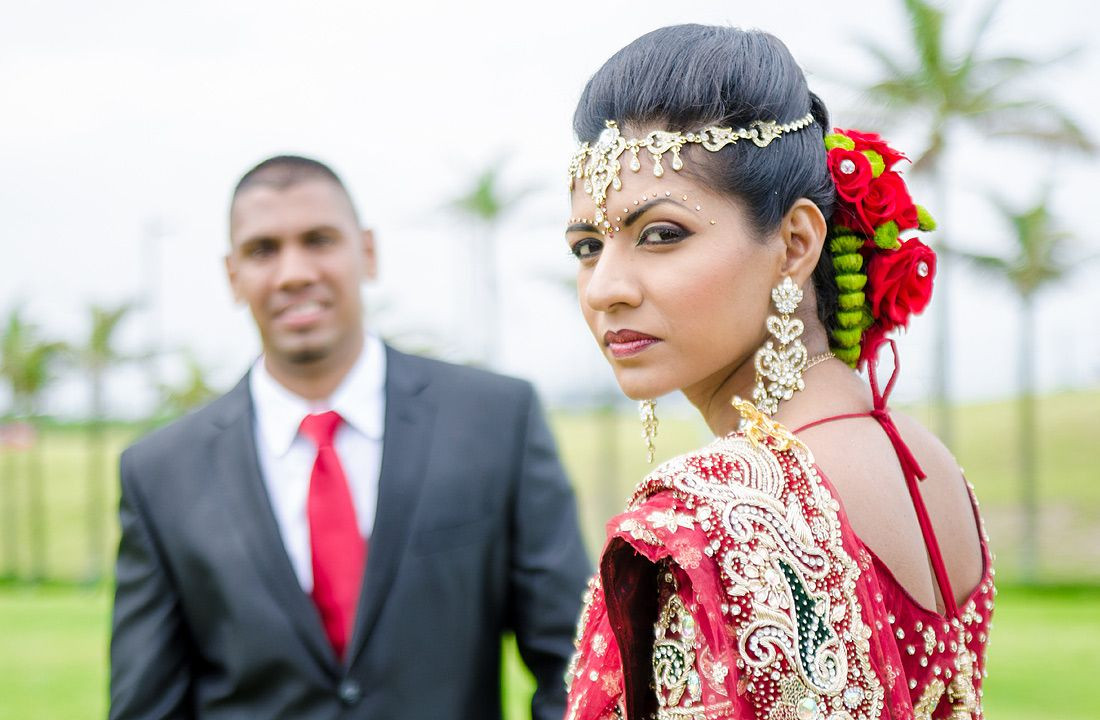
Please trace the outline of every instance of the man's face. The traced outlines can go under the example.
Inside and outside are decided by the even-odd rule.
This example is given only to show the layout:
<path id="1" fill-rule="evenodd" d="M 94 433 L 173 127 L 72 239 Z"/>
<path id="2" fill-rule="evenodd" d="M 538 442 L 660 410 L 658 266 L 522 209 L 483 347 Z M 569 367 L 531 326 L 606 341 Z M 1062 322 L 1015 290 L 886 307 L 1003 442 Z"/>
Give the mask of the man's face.
<path id="1" fill-rule="evenodd" d="M 363 311 L 360 293 L 361 282 L 375 275 L 374 245 L 370 231 L 361 230 L 346 194 L 334 183 L 324 179 L 308 179 L 281 189 L 262 185 L 246 189 L 237 196 L 231 212 L 231 247 L 225 263 L 235 298 L 248 304 L 260 334 L 267 361 L 287 372 L 312 373 L 333 363 L 341 364 L 359 352 L 363 336 Z"/>

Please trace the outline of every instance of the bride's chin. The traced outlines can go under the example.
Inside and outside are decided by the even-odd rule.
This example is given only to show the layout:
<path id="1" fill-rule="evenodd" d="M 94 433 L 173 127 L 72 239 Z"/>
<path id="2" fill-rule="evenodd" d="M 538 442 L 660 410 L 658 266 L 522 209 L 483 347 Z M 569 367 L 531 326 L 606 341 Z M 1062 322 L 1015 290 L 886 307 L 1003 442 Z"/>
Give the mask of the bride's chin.
<path id="1" fill-rule="evenodd" d="M 637 401 L 657 398 L 676 389 L 665 387 L 656 383 L 643 381 L 641 378 L 627 377 L 617 374 L 616 379 L 622 392 L 627 398 Z"/>

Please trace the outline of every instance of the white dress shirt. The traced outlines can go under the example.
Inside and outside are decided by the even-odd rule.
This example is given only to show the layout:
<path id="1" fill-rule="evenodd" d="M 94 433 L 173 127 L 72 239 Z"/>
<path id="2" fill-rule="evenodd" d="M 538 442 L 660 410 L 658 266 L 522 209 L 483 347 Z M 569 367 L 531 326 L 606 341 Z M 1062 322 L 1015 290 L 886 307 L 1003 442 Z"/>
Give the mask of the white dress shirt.
<path id="1" fill-rule="evenodd" d="M 262 355 L 252 367 L 249 380 L 255 415 L 255 437 L 261 471 L 287 554 L 304 591 L 312 592 L 313 582 L 307 504 L 309 485 L 317 450 L 313 442 L 299 432 L 300 423 L 307 414 L 335 410 L 344 420 L 337 430 L 334 445 L 348 482 L 360 530 L 364 538 L 370 537 L 376 512 L 378 481 L 381 463 L 385 408 L 385 348 L 380 339 L 368 333 L 359 358 L 342 383 L 326 402 L 312 403 L 292 393 L 274 379 L 266 369 Z"/>

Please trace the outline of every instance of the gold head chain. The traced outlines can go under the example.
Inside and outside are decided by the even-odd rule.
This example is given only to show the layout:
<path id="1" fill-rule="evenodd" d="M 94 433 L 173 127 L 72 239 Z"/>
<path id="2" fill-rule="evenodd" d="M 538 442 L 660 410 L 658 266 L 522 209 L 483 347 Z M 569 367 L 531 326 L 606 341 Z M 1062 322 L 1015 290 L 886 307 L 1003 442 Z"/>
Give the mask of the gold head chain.
<path id="1" fill-rule="evenodd" d="M 653 173 L 657 178 L 664 176 L 663 155 L 672 152 L 671 168 L 675 171 L 682 169 L 681 149 L 688 144 L 697 144 L 709 151 L 716 152 L 741 140 L 749 140 L 759 147 L 765 147 L 784 134 L 800 130 L 815 122 L 811 112 L 798 119 L 784 124 L 769 120 L 752 121 L 747 128 L 709 127 L 700 131 L 686 133 L 655 130 L 641 139 L 627 139 L 622 136 L 615 121 L 608 119 L 594 146 L 583 142 L 571 159 L 569 189 L 574 190 L 576 179 L 582 179 L 585 192 L 593 197 L 596 207 L 595 224 L 607 231 L 611 226 L 606 207 L 608 189 L 621 190 L 620 156 L 627 150 L 631 151 L 630 169 L 636 173 L 642 168 L 638 152 L 643 149 L 648 151 L 653 161 Z"/>

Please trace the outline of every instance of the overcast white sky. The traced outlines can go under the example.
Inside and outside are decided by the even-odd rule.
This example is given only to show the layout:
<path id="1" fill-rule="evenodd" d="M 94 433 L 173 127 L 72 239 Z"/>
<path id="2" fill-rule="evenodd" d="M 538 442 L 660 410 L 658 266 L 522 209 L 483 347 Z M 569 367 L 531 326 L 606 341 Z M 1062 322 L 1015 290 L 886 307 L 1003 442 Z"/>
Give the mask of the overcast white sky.
<path id="1" fill-rule="evenodd" d="M 313 155 L 332 164 L 345 178 L 380 243 L 382 280 L 366 292 L 374 326 L 385 335 L 429 342 L 444 356 L 460 359 L 473 354 L 469 279 L 472 227 L 445 209 L 486 163 L 502 162 L 512 186 L 538 188 L 498 234 L 503 339 L 498 368 L 533 379 L 551 398 L 581 397 L 610 379 L 561 281 L 573 271 L 560 233 L 568 211 L 564 172 L 573 144 L 569 122 L 583 83 L 612 52 L 649 29 L 678 22 L 726 23 L 769 30 L 787 42 L 842 127 L 860 121 L 861 98 L 835 79 L 867 80 L 874 74 L 854 38 L 905 39 L 900 2 L 802 3 L 693 2 L 414 2 L 396 3 L 191 0 L 187 5 L 103 0 L 9 4 L 0 31 L 0 313 L 21 301 L 48 333 L 76 341 L 86 332 L 86 305 L 151 296 L 149 308 L 125 327 L 124 343 L 135 350 L 149 342 L 193 349 L 223 387 L 242 373 L 259 347 L 245 310 L 233 306 L 222 271 L 227 197 L 240 174 L 265 156 L 285 152 Z M 1100 251 L 1094 212 L 1100 175 L 1096 161 L 1049 157 L 965 135 L 952 167 L 953 207 L 943 222 L 964 245 L 993 253 L 1006 246 L 1005 233 L 981 199 L 987 187 L 1024 202 L 1046 181 L 1055 182 L 1054 207 L 1079 238 L 1082 254 Z M 1000 52 L 1050 56 L 1080 45 L 1077 60 L 1048 73 L 1039 91 L 1068 108 L 1098 139 L 1100 56 L 1089 35 L 1100 19 L 1094 5 L 1068 0 L 1006 1 L 986 46 Z M 954 382 L 963 398 L 1010 394 L 1016 345 L 1012 298 L 986 280 L 960 272 L 954 327 L 959 349 Z M 1093 384 L 1100 380 L 1099 263 L 1044 298 L 1039 369 L 1046 387 Z M 929 380 L 930 317 L 901 342 L 906 369 L 898 392 L 918 398 Z M 953 2 L 952 37 L 962 38 L 985 2 Z M 70 383 L 53 395 L 51 409 L 68 413 L 84 407 L 80 387 Z M 912 125 L 890 135 L 904 148 L 919 151 L 920 129 Z M 115 379 L 121 395 L 130 395 L 141 382 L 125 375 Z"/>

